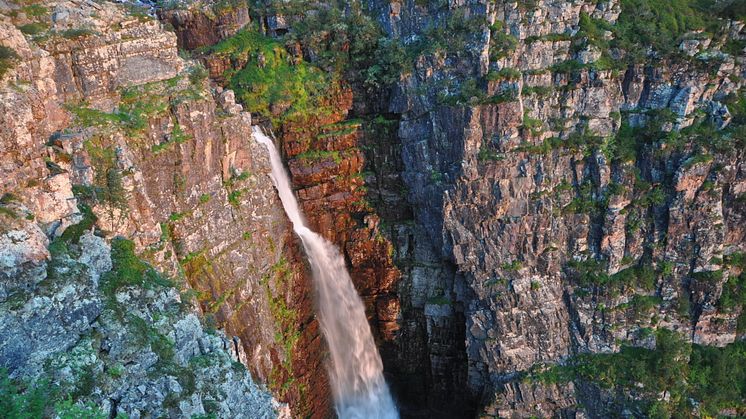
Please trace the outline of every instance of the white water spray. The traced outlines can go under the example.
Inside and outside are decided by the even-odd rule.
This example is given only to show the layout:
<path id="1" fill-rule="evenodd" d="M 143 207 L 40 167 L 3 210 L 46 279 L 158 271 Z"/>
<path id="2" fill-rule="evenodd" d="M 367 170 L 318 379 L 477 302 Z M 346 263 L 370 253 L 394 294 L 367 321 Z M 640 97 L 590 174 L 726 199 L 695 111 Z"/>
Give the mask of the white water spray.
<path id="1" fill-rule="evenodd" d="M 399 416 L 382 373 L 382 362 L 374 342 L 364 309 L 363 303 L 356 291 L 346 268 L 344 259 L 336 247 L 306 226 L 279 154 L 270 138 L 255 126 L 253 136 L 258 142 L 266 146 L 270 155 L 272 178 L 286 212 L 293 224 L 294 230 L 301 239 L 311 265 L 319 297 L 318 305 L 320 324 L 331 353 L 331 363 L 328 367 L 337 414 L 342 419 L 395 419 Z"/>

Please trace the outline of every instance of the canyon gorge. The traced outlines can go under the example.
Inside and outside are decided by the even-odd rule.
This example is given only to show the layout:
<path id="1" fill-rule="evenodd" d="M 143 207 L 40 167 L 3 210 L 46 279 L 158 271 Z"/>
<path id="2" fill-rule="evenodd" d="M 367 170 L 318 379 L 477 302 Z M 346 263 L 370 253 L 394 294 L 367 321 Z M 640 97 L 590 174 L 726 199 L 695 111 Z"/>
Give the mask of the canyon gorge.
<path id="1" fill-rule="evenodd" d="M 367 417 L 468 418 L 743 417 L 746 410 L 746 3 L 741 0 L 183 0 L 148 2 L 93 0 L 0 0 L 0 410 L 8 417 L 151 417 L 288 418 Z M 362 413 L 345 401 L 375 393 Z"/>

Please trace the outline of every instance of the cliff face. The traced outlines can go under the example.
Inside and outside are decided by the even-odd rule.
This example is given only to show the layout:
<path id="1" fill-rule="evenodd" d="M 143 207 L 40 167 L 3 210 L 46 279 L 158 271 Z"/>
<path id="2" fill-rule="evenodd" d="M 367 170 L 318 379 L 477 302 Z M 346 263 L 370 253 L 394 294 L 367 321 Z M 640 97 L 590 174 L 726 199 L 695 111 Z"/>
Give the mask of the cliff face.
<path id="1" fill-rule="evenodd" d="M 415 61 L 414 69 L 396 86 L 387 112 L 400 115 L 398 138 L 401 142 L 402 174 L 414 212 L 415 226 L 399 225 L 393 228 L 399 263 L 407 265 L 400 289 L 403 311 L 401 364 L 428 366 L 430 378 L 425 385 L 433 406 L 451 397 L 479 402 L 488 415 L 541 416 L 576 412 L 583 396 L 571 384 L 547 385 L 523 381 L 522 374 L 538 364 L 561 362 L 576 353 L 617 352 L 621 344 L 650 345 L 650 327 L 677 330 L 695 343 L 722 346 L 744 337 L 737 325 L 742 308 L 724 309 L 719 301 L 725 283 L 741 273 L 723 264 L 724 257 L 744 251 L 743 154 L 735 138 L 718 147 L 718 133 L 675 133 L 705 116 L 722 126 L 723 102 L 740 88 L 744 55 L 717 55 L 723 38 L 681 46 L 699 58 L 684 61 L 661 58 L 650 63 L 606 70 L 602 53 L 592 42 L 578 42 L 591 36 L 583 25 L 589 21 L 614 24 L 622 8 L 615 2 L 542 2 L 523 3 L 466 1 L 439 5 L 415 2 L 373 3 L 390 35 L 412 45 L 421 40 L 433 43 L 432 27 L 439 27 L 446 39 Z M 658 137 L 622 156 L 620 139 L 629 126 L 661 124 L 660 114 L 667 115 Z M 742 23 L 726 23 L 726 36 L 743 40 Z M 424 358 L 413 359 L 407 348 L 415 344 Z"/>
<path id="2" fill-rule="evenodd" d="M 210 91 L 200 66 L 177 57 L 177 38 L 152 17 L 111 4 L 57 2 L 45 6 L 3 9 L 1 44 L 14 52 L 2 84 L 2 185 L 3 198 L 2 295 L 4 322 L 3 364 L 15 377 L 35 379 L 41 371 L 25 369 L 22 358 L 36 366 L 77 347 L 92 349 L 102 361 L 70 368 L 91 368 L 98 374 L 117 366 L 127 373 L 111 374 L 112 387 L 98 384 L 90 400 L 110 402 L 111 411 L 138 417 L 139 413 L 245 415 L 253 410 L 269 416 L 277 415 L 266 392 L 258 390 L 243 367 L 231 367 L 231 355 L 286 401 L 302 397 L 278 391 L 296 375 L 320 394 L 312 399 L 327 403 L 317 356 L 302 356 L 306 368 L 300 372 L 292 364 L 294 345 L 319 353 L 318 330 L 311 329 L 290 346 L 291 332 L 312 323 L 309 290 L 293 288 L 287 279 L 299 274 L 287 266 L 285 249 L 292 246 L 286 219 L 268 175 L 270 168 L 265 151 L 251 140 L 251 116 L 234 103 L 231 91 Z M 176 287 L 184 292 L 152 290 L 128 276 L 126 289 L 109 298 L 112 285 L 98 281 L 112 266 L 105 243 L 116 235 L 130 239 L 138 256 L 177 281 Z M 233 339 L 206 334 L 192 313 L 196 308 L 208 326 L 224 329 Z M 205 357 L 195 374 L 185 377 L 179 371 L 156 373 L 154 367 L 192 368 Z M 298 312 L 284 325 L 277 314 L 291 303 Z M 120 305 L 137 318 L 110 318 Z M 55 304 L 41 315 L 38 298 L 47 298 Z M 43 32 L 24 36 L 30 24 L 42 25 Z M 66 246 L 72 254 L 64 252 L 60 263 L 54 246 Z M 96 236 L 84 235 L 78 245 L 76 234 L 95 228 Z M 58 367 L 65 368 L 70 359 L 62 357 Z M 17 335 L 18 330 L 28 330 L 33 336 Z M 152 383 L 139 375 L 158 376 Z M 96 245 L 90 251 L 83 239 Z M 171 346 L 177 358 L 171 365 Z M 141 392 L 157 395 L 146 400 Z M 129 360 L 133 349 L 139 358 Z"/>
<path id="3" fill-rule="evenodd" d="M 297 416 L 327 417 L 331 412 L 323 343 L 313 309 L 313 288 L 307 264 L 272 187 L 265 150 L 251 140 L 252 117 L 239 102 L 261 109 L 252 119 L 275 129 L 299 199 L 312 227 L 343 250 L 356 286 L 362 296 L 391 381 L 404 414 L 435 416 L 606 416 L 621 411 L 642 415 L 629 394 L 604 388 L 585 375 L 549 380 L 555 364 L 572 365 L 581 354 L 618 353 L 627 347 L 660 348 L 658 330 L 674 330 L 692 343 L 720 347 L 744 340 L 745 173 L 742 102 L 746 35 L 742 22 L 721 19 L 707 31 L 677 34 L 673 53 L 630 47 L 628 1 L 370 1 L 363 8 L 384 30 L 365 32 L 367 20 L 339 22 L 341 15 L 356 17 L 359 3 L 299 13 L 316 4 L 291 1 L 249 9 L 243 2 L 191 2 L 157 10 L 160 22 L 139 10 L 107 3 L 63 2 L 0 8 L 0 208 L 0 363 L 18 380 L 46 379 L 77 400 L 99 404 L 107 413 L 239 416 L 247 411 L 267 416 L 287 413 L 234 361 L 239 361 Z M 261 104 L 254 99 L 290 79 L 290 93 L 302 97 L 314 64 L 331 74 L 315 108 L 293 113 L 293 100 L 275 91 Z M 366 37 L 381 36 L 365 70 L 335 61 L 359 51 Z M 407 61 L 388 83 L 379 75 L 397 59 Z M 242 87 L 238 95 L 211 82 Z M 197 58 L 180 58 L 179 48 Z"/>

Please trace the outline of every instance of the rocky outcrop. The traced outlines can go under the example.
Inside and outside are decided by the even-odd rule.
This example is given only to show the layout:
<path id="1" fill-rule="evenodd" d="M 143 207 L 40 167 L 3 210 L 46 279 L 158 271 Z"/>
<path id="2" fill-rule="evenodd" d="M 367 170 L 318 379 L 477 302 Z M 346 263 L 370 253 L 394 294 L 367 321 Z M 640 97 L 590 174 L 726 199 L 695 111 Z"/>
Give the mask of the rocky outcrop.
<path id="1" fill-rule="evenodd" d="M 172 5 L 168 5 L 158 10 L 159 19 L 171 25 L 176 33 L 179 47 L 188 50 L 212 46 L 222 40 L 234 35 L 250 22 L 248 5 L 246 3 L 229 1 L 211 1 L 201 2 L 176 2 Z"/>
<path id="2" fill-rule="evenodd" d="M 105 239 L 86 232 L 76 244 L 56 240 L 57 249 L 50 260 L 43 259 L 35 262 L 40 269 L 34 285 L 15 284 L 4 290 L 10 296 L 0 304 L 1 328 L 0 363 L 10 370 L 10 377 L 26 379 L 44 377 L 61 392 L 73 395 L 79 405 L 94 404 L 100 412 L 113 417 L 122 414 L 132 418 L 155 415 L 172 417 L 210 414 L 234 417 L 277 417 L 283 408 L 266 391 L 259 388 L 239 360 L 238 341 L 231 340 L 220 332 L 207 332 L 197 317 L 187 311 L 188 305 L 173 287 L 151 284 L 146 288 L 130 286 L 112 291 L 110 281 L 124 269 L 122 259 L 113 262 L 111 250 Z M 17 237 L 22 229 L 37 228 L 31 220 L 12 222 L 9 229 L 3 228 L 2 237 Z M 31 239 L 16 242 L 25 245 L 25 252 L 31 256 L 35 250 Z"/>

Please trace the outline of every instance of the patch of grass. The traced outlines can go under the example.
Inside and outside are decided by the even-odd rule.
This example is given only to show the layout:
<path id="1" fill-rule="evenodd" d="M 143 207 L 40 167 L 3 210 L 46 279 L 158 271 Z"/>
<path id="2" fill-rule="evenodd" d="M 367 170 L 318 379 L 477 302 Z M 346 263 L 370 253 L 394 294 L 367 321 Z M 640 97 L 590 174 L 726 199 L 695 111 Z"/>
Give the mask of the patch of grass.
<path id="1" fill-rule="evenodd" d="M 98 34 L 97 32 L 89 28 L 75 28 L 71 29 L 66 29 L 59 34 L 66 39 L 73 39 L 73 40 Z"/>
<path id="2" fill-rule="evenodd" d="M 521 90 L 521 94 L 525 96 L 535 95 L 541 97 L 545 97 L 551 95 L 554 91 L 553 86 L 528 86 L 524 85 Z"/>
<path id="3" fill-rule="evenodd" d="M 271 314 L 275 322 L 275 341 L 283 348 L 284 357 L 281 363 L 273 368 L 272 376 L 270 380 L 270 387 L 284 395 L 294 381 L 293 375 L 293 353 L 296 344 L 300 337 L 300 333 L 297 329 L 298 313 L 287 305 L 286 295 L 291 289 L 292 272 L 286 259 L 282 257 L 270 268 L 270 272 L 263 277 L 261 282 L 264 287 L 268 300 Z M 280 382 L 281 377 L 285 378 Z M 273 287 L 270 281 L 274 283 Z"/>
<path id="4" fill-rule="evenodd" d="M 639 59 L 643 56 L 645 49 L 649 46 L 660 53 L 667 54 L 677 53 L 679 44 L 683 35 L 691 31 L 698 30 L 717 31 L 720 25 L 712 11 L 714 2 L 698 0 L 621 0 L 622 11 L 614 28 L 616 40 L 613 44 L 632 52 L 635 57 Z"/>
<path id="5" fill-rule="evenodd" d="M 6 46 L 0 45 L 0 78 L 2 78 L 9 70 L 15 66 L 20 57 L 12 48 Z"/>
<path id="6" fill-rule="evenodd" d="M 69 226 L 62 234 L 61 239 L 69 243 L 78 243 L 81 236 L 86 232 L 91 230 L 95 224 L 97 220 L 96 216 L 88 205 L 81 204 L 80 209 L 83 216 L 82 220 L 77 224 Z"/>
<path id="7" fill-rule="evenodd" d="M 165 142 L 151 146 L 151 151 L 156 154 L 157 154 L 169 148 L 175 144 L 181 144 L 191 139 L 192 137 L 184 132 L 180 125 L 176 122 L 168 138 Z"/>
<path id="8" fill-rule="evenodd" d="M 248 27 L 232 37 L 226 39 L 211 48 L 211 52 L 217 55 L 232 57 L 246 56 L 250 57 L 249 62 L 243 69 L 227 74 L 230 87 L 236 92 L 236 96 L 249 112 L 267 117 L 278 123 L 293 115 L 306 115 L 318 112 L 321 101 L 330 91 L 334 81 L 319 69 L 305 62 L 293 64 L 284 45 L 276 40 L 263 35 L 253 27 Z M 286 111 L 273 113 L 273 107 L 285 107 Z"/>
<path id="9" fill-rule="evenodd" d="M 21 32 L 27 35 L 37 35 L 44 32 L 48 30 L 48 26 L 45 24 L 35 22 L 33 23 L 26 24 L 19 27 L 18 28 Z"/>
<path id="10" fill-rule="evenodd" d="M 690 276 L 695 280 L 700 282 L 711 283 L 716 283 L 722 281 L 723 277 L 723 270 L 717 270 L 715 271 L 709 271 L 693 272 Z"/>
<path id="11" fill-rule="evenodd" d="M 443 295 L 438 295 L 440 296 L 435 296 L 428 299 L 427 302 L 428 304 L 444 306 L 442 305 L 450 305 L 453 303 L 450 299 Z"/>
<path id="12" fill-rule="evenodd" d="M 323 160 L 331 159 L 337 164 L 341 163 L 343 158 L 342 154 L 338 151 L 313 150 L 309 150 L 296 156 L 296 158 L 306 163 L 311 164 L 319 162 Z"/>
<path id="13" fill-rule="evenodd" d="M 506 67 L 498 71 L 489 71 L 486 77 L 488 81 L 502 81 L 504 80 L 509 81 L 513 81 L 521 79 L 522 74 L 520 70 L 514 68 L 510 68 Z"/>
<path id="14" fill-rule="evenodd" d="M 580 354 L 572 358 L 564 365 L 553 366 L 542 371 L 536 370 L 528 374 L 531 379 L 548 383 L 557 383 L 580 380 L 596 384 L 602 388 L 618 391 L 627 401 L 650 417 L 688 417 L 693 413 L 689 399 L 693 399 L 699 405 L 700 415 L 714 418 L 722 409 L 731 408 L 741 409 L 746 398 L 746 341 L 740 341 L 721 348 L 689 344 L 675 332 L 660 328 L 656 333 L 656 347 L 652 350 L 637 347 L 623 346 L 620 352 L 612 354 Z M 668 395 L 664 401 L 659 396 L 664 390 Z"/>
<path id="15" fill-rule="evenodd" d="M 50 10 L 44 6 L 40 4 L 30 4 L 21 8 L 21 11 L 29 17 L 32 18 L 37 18 L 47 16 Z"/>
<path id="16" fill-rule="evenodd" d="M 238 208 L 240 205 L 240 199 L 242 195 L 243 191 L 241 190 L 234 190 L 228 194 L 228 202 L 234 207 Z"/>
<path id="17" fill-rule="evenodd" d="M 48 379 L 43 378 L 33 383 L 10 379 L 8 372 L 5 368 L 0 368 L 0 411 L 2 411 L 3 417 L 16 419 L 27 418 L 55 417 L 62 419 L 86 418 L 97 419 L 104 419 L 109 416 L 92 404 L 83 404 L 75 403 L 71 397 L 63 398 L 63 391 L 56 385 L 51 384 Z M 123 415 L 119 414 L 116 419 L 123 419 Z"/>
<path id="18" fill-rule="evenodd" d="M 112 270 L 102 275 L 100 282 L 100 287 L 107 297 L 112 298 L 117 291 L 123 287 L 132 286 L 148 288 L 174 286 L 171 281 L 163 277 L 152 267 L 137 257 L 134 251 L 134 242 L 120 237 L 116 237 L 111 241 Z"/>

